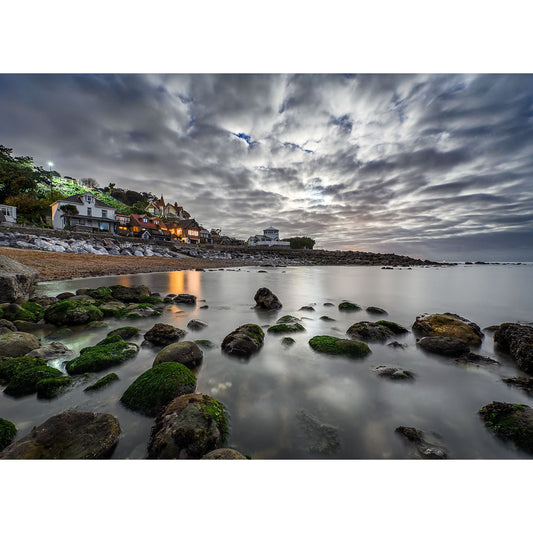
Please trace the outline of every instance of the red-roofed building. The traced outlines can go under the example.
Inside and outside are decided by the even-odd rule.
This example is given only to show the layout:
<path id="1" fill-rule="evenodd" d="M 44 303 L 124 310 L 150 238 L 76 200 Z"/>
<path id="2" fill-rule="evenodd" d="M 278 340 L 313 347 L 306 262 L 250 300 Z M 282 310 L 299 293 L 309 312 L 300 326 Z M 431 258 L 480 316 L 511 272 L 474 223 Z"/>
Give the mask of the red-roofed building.
<path id="1" fill-rule="evenodd" d="M 119 234 L 129 236 L 157 240 L 171 240 L 172 236 L 164 222 L 158 217 L 151 217 L 146 215 L 132 214 L 130 215 L 117 215 L 117 220 L 119 223 Z"/>

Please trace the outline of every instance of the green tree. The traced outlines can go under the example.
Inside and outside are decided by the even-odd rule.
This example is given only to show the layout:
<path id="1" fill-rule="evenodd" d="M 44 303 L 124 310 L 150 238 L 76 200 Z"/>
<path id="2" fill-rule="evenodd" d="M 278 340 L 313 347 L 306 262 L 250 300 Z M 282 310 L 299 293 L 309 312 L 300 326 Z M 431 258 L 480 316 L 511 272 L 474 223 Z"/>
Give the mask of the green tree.
<path id="1" fill-rule="evenodd" d="M 314 240 L 308 237 L 293 237 L 295 238 L 284 239 L 282 240 L 289 242 L 291 249 L 313 249 L 315 242 Z"/>
<path id="2" fill-rule="evenodd" d="M 0 203 L 7 203 L 7 199 L 15 197 L 23 193 L 33 193 L 37 188 L 38 184 L 50 185 L 52 172 L 44 170 L 43 168 L 34 166 L 32 157 L 27 156 L 15 157 L 12 155 L 13 149 L 0 145 Z"/>

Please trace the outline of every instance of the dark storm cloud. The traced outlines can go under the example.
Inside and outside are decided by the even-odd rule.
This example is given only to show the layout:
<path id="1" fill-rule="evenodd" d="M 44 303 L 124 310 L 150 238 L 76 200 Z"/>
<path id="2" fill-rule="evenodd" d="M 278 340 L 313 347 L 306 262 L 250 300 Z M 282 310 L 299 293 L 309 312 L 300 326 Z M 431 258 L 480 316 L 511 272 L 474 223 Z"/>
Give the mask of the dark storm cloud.
<path id="1" fill-rule="evenodd" d="M 94 178 L 101 184 L 152 192 L 182 205 L 206 227 L 222 227 L 224 232 L 244 239 L 271 224 L 280 228 L 282 236 L 302 234 L 314 237 L 319 247 L 384 251 L 447 259 L 474 258 L 533 259 L 533 75 L 299 75 L 0 75 L 0 143 L 14 148 L 16 155 L 33 155 L 37 164 L 44 165 L 51 159 L 61 174 Z"/>

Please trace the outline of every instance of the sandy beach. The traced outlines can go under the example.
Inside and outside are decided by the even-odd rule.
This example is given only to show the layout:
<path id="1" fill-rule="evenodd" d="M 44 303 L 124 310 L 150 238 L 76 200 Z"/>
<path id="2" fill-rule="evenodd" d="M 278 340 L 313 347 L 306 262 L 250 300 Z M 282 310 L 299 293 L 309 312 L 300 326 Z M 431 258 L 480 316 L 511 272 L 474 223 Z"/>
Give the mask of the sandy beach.
<path id="1" fill-rule="evenodd" d="M 185 256 L 179 259 L 158 257 L 137 257 L 117 255 L 75 254 L 67 253 L 2 247 L 0 253 L 3 255 L 35 269 L 39 272 L 40 280 L 45 281 L 98 276 L 170 271 L 186 269 L 231 267 L 244 265 L 243 261 L 236 259 L 204 259 Z"/>

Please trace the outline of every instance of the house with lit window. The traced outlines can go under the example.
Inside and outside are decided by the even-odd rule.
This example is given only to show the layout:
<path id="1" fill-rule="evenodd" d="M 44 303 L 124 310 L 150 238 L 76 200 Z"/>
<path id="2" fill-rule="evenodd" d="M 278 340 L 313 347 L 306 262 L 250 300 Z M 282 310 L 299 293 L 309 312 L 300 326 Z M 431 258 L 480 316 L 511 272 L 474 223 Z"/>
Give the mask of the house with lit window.
<path id="1" fill-rule="evenodd" d="M 16 223 L 17 215 L 16 213 L 17 209 L 15 206 L 6 205 L 0 204 L 0 222 Z"/>
<path id="2" fill-rule="evenodd" d="M 172 239 L 172 235 L 164 222 L 158 217 L 152 217 L 142 214 L 132 214 L 128 216 L 130 220 L 128 228 L 125 233 L 121 233 L 130 236 L 162 241 L 169 241 Z"/>
<path id="3" fill-rule="evenodd" d="M 90 231 L 107 231 L 115 233 L 116 224 L 115 217 L 115 210 L 116 209 L 98 200 L 92 193 L 88 192 L 83 194 L 78 194 L 65 198 L 63 198 L 51 204 L 52 212 L 52 224 L 54 229 L 72 229 Z"/>
<path id="4" fill-rule="evenodd" d="M 167 222 L 167 226 L 172 235 L 183 242 L 190 243 L 199 244 L 201 240 L 200 232 L 202 228 L 194 219 L 187 219 L 183 220 L 179 220 Z"/>

